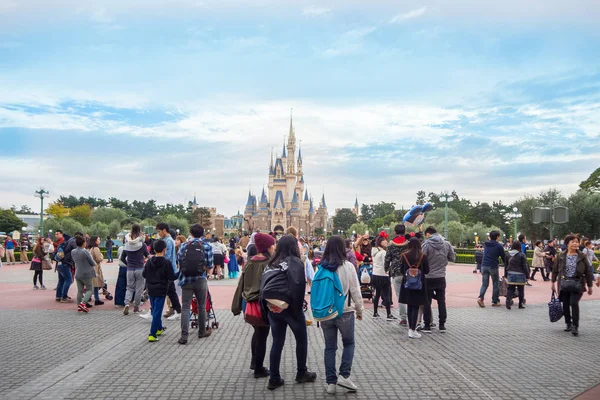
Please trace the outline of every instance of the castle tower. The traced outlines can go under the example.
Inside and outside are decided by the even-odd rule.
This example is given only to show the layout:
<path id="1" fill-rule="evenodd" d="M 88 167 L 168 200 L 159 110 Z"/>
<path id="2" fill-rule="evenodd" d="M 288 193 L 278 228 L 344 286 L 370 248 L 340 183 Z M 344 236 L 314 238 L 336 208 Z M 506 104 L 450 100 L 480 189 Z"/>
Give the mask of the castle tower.
<path id="1" fill-rule="evenodd" d="M 295 133 L 293 127 L 293 123 L 291 115 L 290 117 L 290 123 L 288 139 L 287 148 L 287 152 L 289 156 L 287 163 L 287 174 L 295 174 L 295 162 L 294 158 L 295 154 L 295 148 L 296 142 Z"/>
<path id="2" fill-rule="evenodd" d="M 192 204 L 192 210 L 194 213 L 198 207 L 197 201 L 196 198 L 196 193 L 194 193 L 194 196 Z"/>
<path id="3" fill-rule="evenodd" d="M 353 210 L 352 208 L 352 212 L 356 215 L 357 219 L 359 216 L 359 205 L 357 197 L 356 198 Z"/>

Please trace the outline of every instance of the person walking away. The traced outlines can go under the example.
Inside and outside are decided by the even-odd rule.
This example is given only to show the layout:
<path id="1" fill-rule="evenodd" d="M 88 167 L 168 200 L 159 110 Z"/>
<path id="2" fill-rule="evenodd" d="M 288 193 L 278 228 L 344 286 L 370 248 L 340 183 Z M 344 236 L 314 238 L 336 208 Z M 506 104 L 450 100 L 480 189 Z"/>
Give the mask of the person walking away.
<path id="1" fill-rule="evenodd" d="M 223 279 L 222 270 L 224 266 L 224 260 L 227 249 L 225 245 L 221 241 L 221 239 L 215 236 L 213 241 L 211 245 L 213 249 L 213 254 L 214 270 L 209 272 L 209 277 L 218 280 Z"/>
<path id="2" fill-rule="evenodd" d="M 123 311 L 123 315 L 128 315 L 132 301 L 133 299 L 133 313 L 140 313 L 140 308 L 141 300 L 145 285 L 145 281 L 143 277 L 143 269 L 146 259 L 149 255 L 148 249 L 143 241 L 144 237 L 141 232 L 141 226 L 138 224 L 133 224 L 131 231 L 128 236 L 123 252 L 120 259 L 127 267 L 127 286 L 125 298 L 125 305 Z"/>
<path id="3" fill-rule="evenodd" d="M 57 242 L 56 250 L 54 254 L 54 258 L 56 262 L 56 270 L 58 273 L 58 281 L 56 289 L 56 299 L 62 303 L 71 303 L 72 301 L 68 294 L 69 289 L 73 281 L 72 265 L 74 265 L 71 253 L 77 247 L 75 239 L 59 230 L 56 233 Z"/>
<path id="4" fill-rule="evenodd" d="M 156 225 L 156 229 L 159 237 L 165 241 L 166 247 L 165 257 L 170 261 L 174 272 L 174 276 L 177 276 L 177 257 L 175 240 L 172 237 L 170 233 L 170 228 L 168 224 L 161 222 Z M 181 317 L 181 312 L 182 308 L 176 289 L 175 281 L 173 281 L 168 285 L 167 295 L 171 305 L 169 309 L 164 315 L 168 320 L 179 320 Z"/>
<path id="5" fill-rule="evenodd" d="M 545 256 L 544 260 L 546 271 L 546 276 L 549 278 L 551 275 L 553 266 L 556 259 L 557 251 L 555 243 L 556 239 L 548 242 L 544 250 Z"/>
<path id="6" fill-rule="evenodd" d="M 498 259 L 501 259 L 506 266 L 507 262 L 507 259 L 505 251 L 502 245 L 498 241 L 500 234 L 498 231 L 491 231 L 489 235 L 490 239 L 484 243 L 484 257 L 483 257 L 481 270 L 482 274 L 482 284 L 477 302 L 480 307 L 485 307 L 484 298 L 486 292 L 489 286 L 489 280 L 492 279 L 492 284 L 493 288 L 492 293 L 492 306 L 496 307 L 500 306 L 499 293 L 499 263 Z"/>
<path id="7" fill-rule="evenodd" d="M 526 255 L 521 251 L 522 247 L 520 241 L 514 241 L 509 252 L 509 262 L 505 269 L 504 277 L 507 281 L 508 285 L 506 300 L 506 308 L 510 310 L 513 299 L 514 291 L 518 289 L 519 305 L 519 309 L 525 308 L 525 301 L 524 292 L 525 284 L 529 276 L 530 270 L 527 263 Z"/>
<path id="8" fill-rule="evenodd" d="M 397 319 L 391 314 L 391 283 L 390 278 L 385 269 L 385 263 L 387 243 L 387 238 L 388 236 L 383 230 L 378 236 L 376 240 L 376 245 L 372 250 L 373 267 L 372 284 L 375 290 L 375 294 L 373 302 L 374 311 L 373 318 L 379 318 L 378 309 L 379 301 L 380 297 L 387 313 L 386 321 L 393 321 Z"/>
<path id="9" fill-rule="evenodd" d="M 579 241 L 577 237 L 571 234 L 566 236 L 564 240 L 567 250 L 558 254 L 557 258 L 552 271 L 552 290 L 559 293 L 559 298 L 563 305 L 563 309 L 566 325 L 565 332 L 570 332 L 576 337 L 579 332 L 579 323 L 580 317 L 579 302 L 587 287 L 588 296 L 593 294 L 593 276 L 587 256 L 579 250 Z"/>
<path id="10" fill-rule="evenodd" d="M 91 255 L 95 263 L 95 276 L 93 280 L 93 292 L 95 301 L 94 304 L 96 306 L 105 304 L 100 299 L 99 293 L 100 289 L 104 287 L 104 279 L 101 264 L 104 258 L 99 248 L 100 242 L 101 242 L 99 236 L 94 235 L 89 238 L 87 242 L 87 248 Z"/>
<path id="11" fill-rule="evenodd" d="M 18 246 L 17 242 L 13 240 L 12 235 L 7 235 L 6 239 L 4 244 L 6 252 L 6 262 L 8 266 L 11 262 L 13 266 L 15 263 L 16 265 L 15 253 L 14 255 L 15 250 Z"/>
<path id="12" fill-rule="evenodd" d="M 432 319 L 432 298 L 438 302 L 439 332 L 446 332 L 445 324 L 447 319 L 446 298 L 446 269 L 449 262 L 454 262 L 456 258 L 454 250 L 451 244 L 440 235 L 439 235 L 434 227 L 430 226 L 425 231 L 426 240 L 422 243 L 422 250 L 429 262 L 429 272 L 426 276 L 426 292 L 427 296 L 423 311 L 424 326 L 421 332 L 426 333 L 431 333 Z"/>
<path id="13" fill-rule="evenodd" d="M 585 254 L 588 259 L 588 262 L 592 269 L 592 275 L 594 275 L 593 263 L 594 261 L 598 262 L 599 261 L 593 250 L 593 244 L 590 239 L 586 239 L 584 242 L 584 249 L 582 250 L 583 254 Z M 596 281 L 596 285 L 600 287 L 600 280 L 598 279 L 594 279 Z"/>
<path id="14" fill-rule="evenodd" d="M 406 229 L 404 224 L 397 224 L 394 228 L 395 236 L 390 243 L 387 248 L 385 259 L 385 271 L 389 273 L 392 279 L 397 300 L 399 299 L 401 287 L 402 286 L 404 277 L 400 267 L 401 263 L 402 255 L 408 248 L 408 240 L 406 236 Z M 399 303 L 399 307 L 400 325 L 408 325 L 406 304 Z"/>
<path id="15" fill-rule="evenodd" d="M 255 237 L 255 244 L 258 254 L 250 259 L 242 272 L 232 303 L 231 310 L 234 315 L 239 315 L 242 311 L 242 302 L 246 301 L 246 307 L 251 303 L 258 305 L 260 294 L 260 287 L 262 274 L 268 265 L 275 251 L 275 241 L 273 237 L 266 234 L 258 233 Z M 254 376 L 256 379 L 270 376 L 270 371 L 264 367 L 264 360 L 266 355 L 267 341 L 270 328 L 263 315 L 263 321 L 254 321 L 253 324 L 254 333 L 251 341 L 251 357 L 250 369 L 254 371 Z"/>
<path id="16" fill-rule="evenodd" d="M 354 356 L 355 346 L 354 330 L 355 318 L 361 321 L 364 307 L 357 274 L 354 266 L 346 258 L 346 244 L 340 236 L 332 236 L 327 243 L 321 264 L 321 268 L 337 273 L 345 300 L 342 314 L 338 314 L 337 318 L 321 321 L 320 324 L 325 341 L 324 360 L 326 374 L 327 394 L 336 394 L 336 385 L 342 387 L 351 392 L 357 392 L 357 387 L 350 379 L 351 370 Z M 338 375 L 336 368 L 336 356 L 338 340 L 338 332 L 341 337 L 343 346 L 342 357 Z M 325 294 L 314 291 L 312 295 L 316 298 L 334 295 L 334 293 Z M 350 307 L 353 301 L 355 307 Z"/>
<path id="17" fill-rule="evenodd" d="M 481 266 L 483 259 L 484 251 L 483 253 L 483 248 L 479 243 L 476 247 L 475 255 L 476 267 L 474 271 L 472 272 L 475 274 L 481 272 Z"/>
<path id="18" fill-rule="evenodd" d="M 241 247 L 243 251 L 246 251 L 249 244 L 250 243 L 250 239 L 247 232 L 244 232 L 237 245 Z"/>
<path id="19" fill-rule="evenodd" d="M 30 268 L 30 270 L 34 271 L 33 282 L 33 289 L 36 290 L 40 289 L 45 290 L 47 289 L 43 284 L 43 277 L 42 260 L 44 259 L 43 242 L 43 238 L 39 237 L 34 247 L 33 252 L 33 256 Z M 40 285 L 38 288 L 37 284 L 38 278 Z"/>
<path id="20" fill-rule="evenodd" d="M 28 255 L 28 251 L 31 246 L 29 239 L 25 236 L 21 239 L 20 244 L 20 257 L 21 263 L 25 264 L 29 262 Z"/>
<path id="21" fill-rule="evenodd" d="M 124 252 L 125 242 L 125 238 L 122 245 L 118 247 L 117 252 L 117 258 L 119 266 L 119 270 L 116 284 L 115 288 L 115 292 L 114 299 L 115 307 L 125 307 L 125 301 L 127 285 L 127 264 L 120 260 Z"/>
<path id="22" fill-rule="evenodd" d="M 270 377 L 267 388 L 273 390 L 284 385 L 284 381 L 280 374 L 280 365 L 282 352 L 285 342 L 287 327 L 289 326 L 296 340 L 296 356 L 297 364 L 296 383 L 314 382 L 318 374 L 308 371 L 307 366 L 308 338 L 303 306 L 306 284 L 304 266 L 301 260 L 297 242 L 295 237 L 291 235 L 285 235 L 278 242 L 273 258 L 261 278 L 260 301 L 263 315 L 267 315 L 272 331 L 273 341 L 270 356 Z"/>
<path id="23" fill-rule="evenodd" d="M 156 342 L 163 333 L 166 328 L 162 325 L 162 312 L 167 294 L 169 284 L 175 280 L 175 274 L 170 260 L 165 257 L 166 251 L 166 242 L 163 240 L 158 240 L 153 243 L 154 256 L 147 260 L 142 273 L 147 285 L 151 311 L 152 315 L 152 321 L 150 331 L 148 338 L 148 342 Z"/>
<path id="24" fill-rule="evenodd" d="M 235 279 L 238 277 L 239 273 L 239 267 L 235 248 L 230 248 L 229 250 L 228 273 L 229 279 Z"/>
<path id="25" fill-rule="evenodd" d="M 212 331 L 206 327 L 206 302 L 208 289 L 207 278 L 207 272 L 213 269 L 213 260 L 212 247 L 209 242 L 204 239 L 204 229 L 200 224 L 195 224 L 190 227 L 190 232 L 192 236 L 191 240 L 181 245 L 178 257 L 180 266 L 179 279 L 178 283 L 182 290 L 182 295 L 181 336 L 177 343 L 184 345 L 187 344 L 189 327 L 190 307 L 193 295 L 197 298 L 198 306 L 198 338 L 205 338 L 211 335 Z"/>
<path id="26" fill-rule="evenodd" d="M 77 294 L 78 312 L 88 312 L 91 305 L 88 303 L 93 293 L 93 278 L 96 276 L 95 271 L 96 264 L 91 255 L 84 247 L 86 240 L 82 235 L 77 235 L 75 238 L 77 248 L 71 252 L 75 267 L 75 278 L 77 285 L 78 292 Z M 85 296 L 84 293 L 84 287 L 85 289 Z"/>
<path id="27" fill-rule="evenodd" d="M 539 269 L 541 274 L 544 281 L 549 281 L 549 279 L 545 272 L 545 264 L 544 266 L 545 254 L 543 248 L 543 242 L 539 240 L 535 243 L 534 253 L 532 262 L 533 272 L 530 279 L 536 281 L 535 276 Z"/>
<path id="28" fill-rule="evenodd" d="M 113 263 L 113 252 L 114 242 L 111 238 L 110 236 L 107 236 L 105 244 L 107 260 L 107 263 Z"/>
<path id="29" fill-rule="evenodd" d="M 407 305 L 408 324 L 409 326 L 408 337 L 414 339 L 421 338 L 421 334 L 416 331 L 419 308 L 425 304 L 427 299 L 427 282 L 425 277 L 430 271 L 428 257 L 422 252 L 420 239 L 414 237 L 409 240 L 407 251 L 402 254 L 401 267 L 401 271 L 404 275 L 404 281 L 400 291 L 400 302 Z"/>

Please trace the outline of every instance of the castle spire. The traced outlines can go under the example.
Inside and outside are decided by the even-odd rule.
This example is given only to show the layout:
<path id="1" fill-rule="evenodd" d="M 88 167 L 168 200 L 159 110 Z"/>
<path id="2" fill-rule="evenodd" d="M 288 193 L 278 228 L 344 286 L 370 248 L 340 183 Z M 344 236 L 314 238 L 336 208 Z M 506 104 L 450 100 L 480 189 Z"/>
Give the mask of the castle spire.
<path id="1" fill-rule="evenodd" d="M 282 158 L 287 158 L 286 151 L 286 139 L 284 135 L 283 149 L 282 156 Z"/>
<path id="2" fill-rule="evenodd" d="M 326 209 L 327 208 L 324 194 L 323 192 L 321 203 L 321 207 Z"/>

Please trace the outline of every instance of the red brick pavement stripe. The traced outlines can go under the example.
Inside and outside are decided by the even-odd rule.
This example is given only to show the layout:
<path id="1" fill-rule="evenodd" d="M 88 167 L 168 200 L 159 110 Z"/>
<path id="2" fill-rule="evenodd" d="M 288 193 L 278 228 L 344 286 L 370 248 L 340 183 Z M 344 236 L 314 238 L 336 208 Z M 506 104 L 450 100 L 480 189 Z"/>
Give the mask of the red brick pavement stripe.
<path id="1" fill-rule="evenodd" d="M 596 400 L 600 399 L 600 384 L 596 386 L 581 394 L 576 397 L 575 396 L 575 400 Z"/>

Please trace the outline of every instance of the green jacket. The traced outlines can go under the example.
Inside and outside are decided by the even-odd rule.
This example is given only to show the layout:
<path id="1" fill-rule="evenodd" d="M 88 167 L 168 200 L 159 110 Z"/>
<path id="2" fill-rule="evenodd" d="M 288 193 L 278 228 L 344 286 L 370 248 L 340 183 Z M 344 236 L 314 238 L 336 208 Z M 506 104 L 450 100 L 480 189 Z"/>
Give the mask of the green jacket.
<path id="1" fill-rule="evenodd" d="M 593 274 L 588 260 L 585 254 L 578 250 L 577 264 L 576 267 L 576 273 L 575 277 L 581 279 L 581 284 L 582 292 L 586 291 L 586 287 L 591 288 L 593 284 Z M 560 284 L 566 268 L 566 261 L 567 251 L 563 251 L 557 255 L 552 271 L 552 282 L 558 282 L 558 286 L 557 290 L 560 294 Z"/>
<path id="2" fill-rule="evenodd" d="M 249 262 L 244 266 L 241 277 L 240 276 L 237 288 L 233 298 L 231 310 L 234 315 L 239 315 L 242 311 L 242 300 L 249 302 L 259 300 L 261 279 L 263 272 L 271 259 L 260 254 L 251 258 Z"/>

